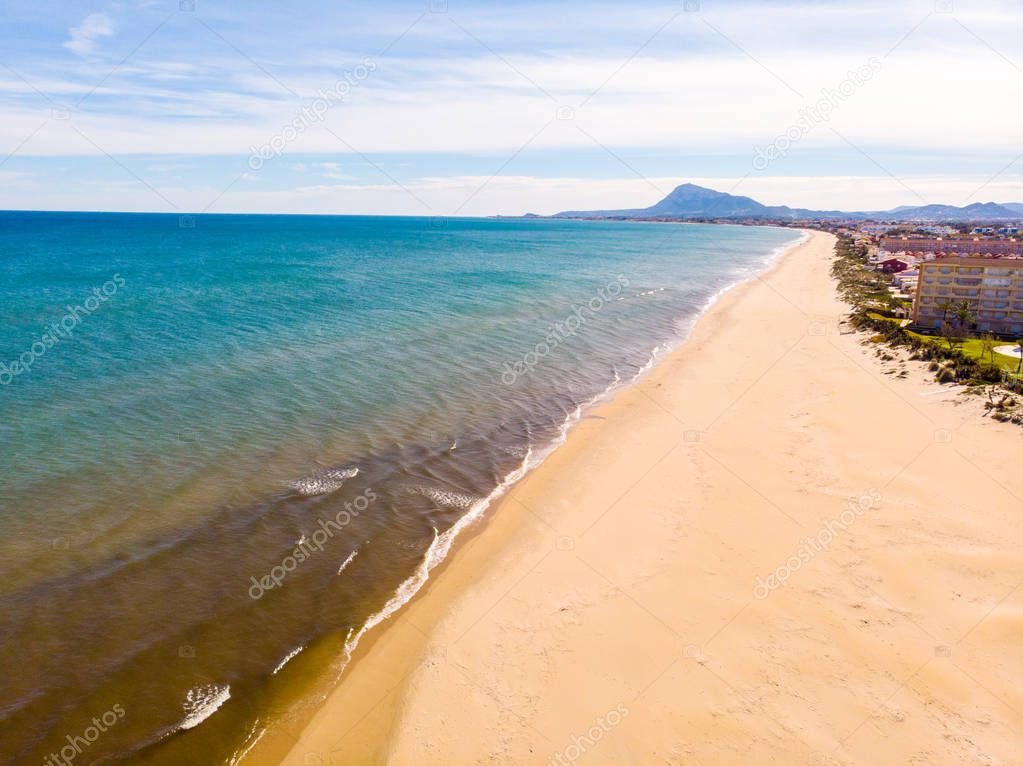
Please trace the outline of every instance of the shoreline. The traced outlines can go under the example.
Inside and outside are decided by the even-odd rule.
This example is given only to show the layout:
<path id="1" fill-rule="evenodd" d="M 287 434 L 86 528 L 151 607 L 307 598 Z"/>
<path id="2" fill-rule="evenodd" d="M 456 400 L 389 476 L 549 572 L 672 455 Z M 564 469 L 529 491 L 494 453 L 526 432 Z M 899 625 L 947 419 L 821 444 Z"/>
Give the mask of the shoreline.
<path id="1" fill-rule="evenodd" d="M 724 370 L 698 352 L 724 333 L 745 304 L 756 301 L 796 307 L 806 297 L 789 286 L 794 302 L 766 282 L 783 272 L 799 271 L 798 256 L 815 251 L 813 267 L 825 270 L 813 287 L 830 286 L 830 237 L 814 232 L 766 267 L 725 291 L 698 318 L 687 338 L 660 359 L 649 373 L 586 412 L 561 445 L 486 512 L 486 524 L 469 524 L 451 555 L 438 565 L 431 582 L 356 650 L 344 678 L 305 727 L 283 763 L 331 762 L 332 752 L 345 762 L 410 761 L 414 741 L 425 749 L 415 762 L 476 762 L 489 752 L 500 762 L 543 762 L 575 733 L 588 731 L 587 718 L 578 718 L 590 699 L 604 696 L 611 711 L 615 697 L 600 694 L 606 684 L 577 677 L 571 667 L 587 659 L 596 664 L 609 657 L 616 683 L 630 685 L 644 675 L 631 633 L 659 632 L 657 653 L 675 659 L 660 672 L 666 675 L 685 666 L 706 667 L 703 641 L 680 643 L 689 634 L 637 596 L 625 598 L 627 581 L 637 587 L 664 574 L 643 558 L 655 552 L 668 570 L 688 568 L 652 538 L 635 539 L 638 531 L 619 531 L 641 556 L 628 556 L 616 550 L 621 539 L 599 540 L 604 514 L 594 520 L 587 508 L 601 497 L 625 497 L 636 490 L 649 495 L 636 525 L 649 531 L 666 527 L 670 543 L 685 548 L 689 537 L 662 507 L 666 498 L 640 486 L 647 474 L 683 457 L 695 480 L 673 493 L 713 508 L 715 488 L 699 480 L 709 466 L 697 459 L 710 426 L 679 431 L 673 398 L 655 389 L 672 386 L 685 368 L 711 367 L 711 389 L 736 388 L 740 401 L 759 379 L 743 385 L 744 368 Z M 644 707 L 634 702 L 626 721 L 600 744 L 603 759 L 615 760 L 612 740 L 636 739 L 658 753 L 655 743 L 679 734 L 672 726 L 643 727 Z M 567 593 L 588 592 L 551 613 L 547 609 L 572 565 L 561 560 L 584 558 L 612 554 Z M 794 343 L 777 346 L 769 336 L 748 353 L 754 358 L 770 344 L 788 353 L 811 336 L 829 342 L 837 338 L 837 323 L 833 334 L 804 327 Z M 645 469 L 630 487 L 603 470 L 612 462 Z M 522 695 L 546 702 L 542 720 L 516 704 Z M 556 701 L 568 677 L 584 702 Z M 522 613 L 507 594 L 520 588 L 535 607 Z M 555 570 L 529 590 L 523 583 L 545 563 Z M 633 454 L 613 454 L 633 429 L 644 433 L 640 443 L 625 443 Z M 696 391 L 698 413 L 724 391 Z M 638 610 L 640 619 L 653 625 L 630 629 L 623 615 Z M 696 717 L 695 701 L 683 693 L 675 706 Z M 661 457 L 653 445 L 669 434 L 677 443 Z M 764 539 L 787 536 L 772 527 L 786 522 L 777 517 L 762 531 Z M 709 426 L 729 420 L 743 406 L 732 403 Z M 539 614 L 547 616 L 524 635 L 514 629 Z M 461 641 L 470 631 L 493 651 L 481 654 L 475 643 Z M 735 504 L 736 486 L 730 486 L 718 510 Z M 701 551 L 721 561 L 721 540 Z M 750 503 L 749 482 L 739 482 L 743 503 Z M 476 729 L 484 727 L 469 743 L 456 732 Z M 830 293 L 825 302 L 833 313 L 838 301 Z M 783 588 L 766 601 L 782 600 L 787 594 Z M 590 523 L 581 531 L 571 526 L 585 518 Z M 833 317 L 813 320 L 827 329 Z M 705 604 L 704 619 L 719 612 Z M 577 485 L 583 478 L 601 489 Z M 707 369 L 698 374 L 707 390 Z M 796 551 L 794 539 L 780 549 Z M 610 640 L 611 651 L 594 647 Z M 610 443 L 603 432 L 617 429 Z M 746 590 L 755 587 L 751 569 Z M 540 645 L 525 650 L 517 642 Z M 564 625 L 564 611 L 575 620 Z M 605 623 L 610 614 L 621 624 Z M 635 738 L 619 733 L 636 729 Z"/>
<path id="2" fill-rule="evenodd" d="M 544 448 L 542 457 L 530 467 L 525 464 L 505 478 L 504 482 L 520 470 L 523 474 L 495 497 L 487 498 L 487 504 L 474 518 L 469 512 L 456 525 L 460 528 L 451 542 L 447 554 L 437 564 L 428 568 L 423 583 L 411 598 L 378 622 L 361 631 L 352 639 L 346 641 L 344 651 L 347 657 L 343 665 L 344 675 L 327 698 L 324 706 L 329 705 L 358 665 L 361 658 L 369 656 L 374 645 L 393 628 L 418 600 L 425 597 L 430 589 L 437 587 L 437 580 L 470 541 L 485 533 L 518 485 L 529 478 L 556 450 L 564 446 L 574 430 L 588 417 L 601 417 L 594 412 L 612 403 L 617 395 L 635 386 L 655 372 L 659 365 L 681 351 L 688 345 L 707 316 L 725 299 L 740 292 L 758 279 L 768 276 L 796 249 L 807 242 L 816 233 L 810 230 L 798 229 L 802 236 L 794 242 L 772 249 L 760 267 L 710 296 L 706 304 L 698 313 L 686 334 L 661 353 L 655 347 L 647 367 L 630 380 L 614 384 L 589 402 L 581 405 L 574 420 L 567 420 L 562 435 Z M 294 750 L 300 747 L 305 731 L 288 750 L 286 759 L 279 762 L 277 753 L 280 744 L 269 752 L 256 749 L 258 740 L 238 756 L 237 764 L 260 764 L 293 763 Z M 322 715 L 322 705 L 310 721 L 309 726 Z M 639 223 L 679 223 L 667 221 L 635 221 Z M 379 626 L 379 630 L 373 633 L 370 628 Z M 387 604 L 380 612 L 387 611 Z M 738 226 L 743 224 L 722 224 Z"/>
<path id="3" fill-rule="evenodd" d="M 580 404 L 574 413 L 567 416 L 558 436 L 539 450 L 539 457 L 531 462 L 529 451 L 520 466 L 503 478 L 487 497 L 481 500 L 478 509 L 471 509 L 431 545 L 419 569 L 400 585 L 393 596 L 358 632 L 350 633 L 341 651 L 345 657 L 338 672 L 340 679 L 326 699 L 331 699 L 353 671 L 358 658 L 369 654 L 370 648 L 428 589 L 432 573 L 442 574 L 462 546 L 484 532 L 510 494 L 564 444 L 578 425 L 596 410 L 609 404 L 621 393 L 637 385 L 652 374 L 660 364 L 686 346 L 704 318 L 721 300 L 774 270 L 787 255 L 804 243 L 813 235 L 812 230 L 766 224 L 721 223 L 716 225 L 733 226 L 753 225 L 791 230 L 801 235 L 792 242 L 773 248 L 755 268 L 711 295 L 694 317 L 691 325 L 682 336 L 658 345 L 652 350 L 649 361 L 629 380 L 617 381 L 588 401 Z M 281 763 L 281 757 L 298 745 L 293 721 L 289 731 L 276 727 L 264 729 L 235 753 L 231 763 L 256 765 Z M 403 589 L 417 579 L 421 581 L 410 596 L 398 604 Z M 638 223 L 650 223 L 708 225 L 700 222 L 670 221 L 634 221 Z M 429 563 L 438 545 L 446 551 L 437 562 Z M 319 715 L 318 711 L 309 718 L 309 723 Z"/>

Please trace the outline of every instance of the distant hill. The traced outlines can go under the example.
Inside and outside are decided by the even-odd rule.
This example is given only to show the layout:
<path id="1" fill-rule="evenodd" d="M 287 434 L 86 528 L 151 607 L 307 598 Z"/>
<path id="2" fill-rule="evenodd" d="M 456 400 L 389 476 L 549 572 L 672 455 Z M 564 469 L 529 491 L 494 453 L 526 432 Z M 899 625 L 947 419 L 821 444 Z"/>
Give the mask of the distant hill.
<path id="1" fill-rule="evenodd" d="M 905 221 L 926 220 L 959 221 L 969 221 L 982 220 L 986 221 L 1003 220 L 1014 220 L 1019 218 L 1022 211 L 1015 211 L 1004 205 L 990 203 L 976 203 L 963 207 L 959 207 L 948 205 L 930 205 L 894 210 L 876 214 L 884 217 L 888 220 Z"/>
<path id="2" fill-rule="evenodd" d="M 832 210 L 814 210 L 781 206 L 767 206 L 749 197 L 730 194 L 688 183 L 679 186 L 657 203 L 647 208 L 585 211 L 567 211 L 555 214 L 557 218 L 604 219 L 755 219 L 763 220 L 825 219 L 876 219 L 901 222 L 916 221 L 982 221 L 1017 220 L 1023 217 L 1023 204 L 975 203 L 965 207 L 947 205 L 903 206 L 888 211 L 866 212 L 848 212 Z"/>
<path id="3" fill-rule="evenodd" d="M 624 213 L 636 217 L 730 217 L 767 216 L 770 209 L 748 197 L 728 194 L 688 183 L 677 187 L 659 202 L 648 208 L 624 211 L 598 211 L 601 213 L 612 216 Z M 587 215 L 584 213 L 563 213 L 558 216 L 577 215 Z"/>
<path id="4" fill-rule="evenodd" d="M 592 211 L 570 211 L 559 213 L 554 217 L 581 218 L 742 218 L 793 219 L 814 216 L 847 217 L 845 213 L 838 211 L 811 211 L 780 206 L 767 206 L 748 197 L 729 194 L 693 184 L 687 183 L 677 187 L 659 202 L 647 208 L 635 209 Z"/>

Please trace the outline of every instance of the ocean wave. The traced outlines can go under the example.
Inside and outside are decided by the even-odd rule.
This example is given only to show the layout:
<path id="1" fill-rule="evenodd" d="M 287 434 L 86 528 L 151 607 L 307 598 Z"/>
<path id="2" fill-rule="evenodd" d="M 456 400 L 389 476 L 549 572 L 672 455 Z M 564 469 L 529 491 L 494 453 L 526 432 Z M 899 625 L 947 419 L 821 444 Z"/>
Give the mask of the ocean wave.
<path id="1" fill-rule="evenodd" d="M 284 656 L 272 672 L 274 676 L 281 670 L 296 656 L 306 647 L 303 646 L 299 646 Z"/>
<path id="2" fill-rule="evenodd" d="M 434 538 L 422 561 L 413 574 L 400 584 L 395 592 L 381 610 L 371 616 L 366 622 L 360 632 L 360 636 L 385 620 L 393 614 L 412 598 L 428 580 L 430 571 L 435 565 L 435 557 L 434 552 L 443 536 L 434 528 Z"/>
<path id="3" fill-rule="evenodd" d="M 431 569 L 444 558 L 454 536 L 451 534 L 453 527 L 442 535 L 433 527 L 434 539 L 414 573 L 407 578 L 400 584 L 391 597 L 380 610 L 369 617 L 358 632 L 350 629 L 344 646 L 345 658 L 341 671 L 350 660 L 362 637 L 370 630 L 386 620 L 412 599 L 428 580 Z"/>
<path id="4" fill-rule="evenodd" d="M 343 672 L 363 636 L 370 630 L 386 620 L 412 599 L 429 579 L 430 572 L 446 558 L 456 538 L 464 529 L 482 518 L 487 508 L 532 469 L 538 465 L 563 441 L 568 422 L 566 419 L 566 427 L 559 438 L 539 454 L 535 454 L 531 447 L 527 448 L 520 465 L 509 473 L 486 497 L 477 499 L 459 519 L 442 534 L 433 528 L 434 538 L 415 571 L 401 583 L 382 609 L 370 616 L 359 630 L 350 629 L 344 647 L 344 657 L 339 672 Z M 577 422 L 582 407 L 576 410 L 573 422 Z"/>
<path id="5" fill-rule="evenodd" d="M 636 382 L 652 370 L 659 358 L 665 354 L 671 347 L 667 344 L 659 344 L 652 350 L 648 361 L 641 366 L 633 377 L 630 383 Z"/>
<path id="6" fill-rule="evenodd" d="M 305 478 L 290 483 L 290 487 L 304 496 L 314 496 L 332 493 L 341 488 L 346 481 L 358 475 L 360 468 L 353 466 L 339 466 L 318 471 Z"/>
<path id="7" fill-rule="evenodd" d="M 413 494 L 417 494 L 425 496 L 439 505 L 452 508 L 468 508 L 481 499 L 479 496 L 462 493 L 442 488 L 423 486 L 410 487 L 408 491 Z"/>
<path id="8" fill-rule="evenodd" d="M 346 559 L 342 562 L 337 571 L 337 574 L 340 575 L 351 563 L 356 557 L 360 549 L 356 548 L 356 549 L 352 551 Z"/>
<path id="9" fill-rule="evenodd" d="M 245 741 L 241 747 L 233 754 L 229 762 L 228 766 L 238 766 L 248 754 L 262 738 L 266 733 L 266 729 L 258 726 L 258 723 L 254 723 L 250 729 Z"/>
<path id="10" fill-rule="evenodd" d="M 230 685 L 219 686 L 215 684 L 208 684 L 191 689 L 187 694 L 184 706 L 186 716 L 177 726 L 177 730 L 187 730 L 196 727 L 216 712 L 230 697 Z"/>
<path id="11" fill-rule="evenodd" d="M 521 458 L 526 455 L 529 449 L 529 444 L 511 444 L 509 445 L 499 445 L 498 448 L 501 451 L 514 457 Z"/>

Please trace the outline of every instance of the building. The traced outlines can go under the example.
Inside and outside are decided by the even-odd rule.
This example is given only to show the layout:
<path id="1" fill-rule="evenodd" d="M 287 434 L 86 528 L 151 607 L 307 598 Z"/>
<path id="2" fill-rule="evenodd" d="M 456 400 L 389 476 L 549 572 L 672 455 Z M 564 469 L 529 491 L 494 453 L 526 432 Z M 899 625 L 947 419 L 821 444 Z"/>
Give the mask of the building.
<path id="1" fill-rule="evenodd" d="M 878 262 L 877 268 L 885 273 L 896 273 L 904 271 L 910 268 L 911 263 L 908 259 L 893 257 Z"/>
<path id="2" fill-rule="evenodd" d="M 960 238 L 956 239 L 893 237 L 882 237 L 881 242 L 881 250 L 885 253 L 899 253 L 949 255 L 982 255 L 1005 256 L 1023 256 L 1023 241 L 1012 239 L 972 239 Z"/>
<path id="3" fill-rule="evenodd" d="M 953 227 L 945 225 L 932 225 L 930 226 L 917 226 L 918 230 L 938 237 L 955 236 L 959 231 Z"/>
<path id="4" fill-rule="evenodd" d="M 967 300 L 974 318 L 973 326 L 968 329 L 1023 338 L 1023 258 L 1003 257 L 974 257 L 952 256 L 919 263 L 919 278 L 913 308 L 913 324 L 932 329 L 940 329 L 945 322 L 955 322 L 954 308 L 948 308 Z"/>
<path id="5" fill-rule="evenodd" d="M 899 292 L 910 294 L 911 298 L 915 294 L 919 279 L 919 269 L 914 267 L 895 274 L 892 281 L 893 285 L 898 288 Z"/>
<path id="6" fill-rule="evenodd" d="M 892 224 L 864 224 L 859 227 L 859 230 L 867 234 L 876 235 L 880 235 L 885 234 L 893 229 L 897 229 L 897 226 Z"/>

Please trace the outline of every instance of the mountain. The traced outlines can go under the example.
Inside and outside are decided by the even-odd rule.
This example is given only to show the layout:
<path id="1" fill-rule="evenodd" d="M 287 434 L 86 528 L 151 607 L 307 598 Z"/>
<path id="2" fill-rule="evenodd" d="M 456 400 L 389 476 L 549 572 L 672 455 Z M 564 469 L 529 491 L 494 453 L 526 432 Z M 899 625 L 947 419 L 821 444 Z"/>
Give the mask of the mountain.
<path id="1" fill-rule="evenodd" d="M 659 202 L 647 208 L 637 209 L 593 211 L 570 211 L 559 213 L 554 217 L 583 218 L 763 218 L 776 219 L 800 217 L 799 212 L 787 207 L 772 207 L 766 206 L 748 197 L 734 195 L 687 183 L 677 187 Z"/>
<path id="2" fill-rule="evenodd" d="M 990 203 L 976 203 L 963 207 L 937 204 L 898 209 L 874 215 L 884 217 L 888 220 L 903 221 L 917 221 L 921 220 L 936 221 L 979 221 L 1012 220 L 1018 219 L 1023 210 L 1015 211 L 1008 206 Z"/>
<path id="3" fill-rule="evenodd" d="M 657 203 L 647 208 L 587 211 L 567 211 L 558 213 L 553 217 L 590 219 L 607 218 L 634 219 L 748 219 L 771 220 L 820 219 L 874 219 L 899 222 L 918 221 L 980 221 L 1017 220 L 1023 217 L 1023 204 L 975 203 L 965 207 L 957 207 L 948 205 L 902 206 L 889 211 L 863 212 L 847 212 L 832 210 L 813 210 L 783 206 L 767 206 L 748 197 L 721 192 L 689 183 L 679 186 Z"/>
<path id="4" fill-rule="evenodd" d="M 791 220 L 807 218 L 844 218 L 855 217 L 860 214 L 851 214 L 840 211 L 817 211 L 785 206 L 767 206 L 748 197 L 729 194 L 693 184 L 687 183 L 677 187 L 659 202 L 647 208 L 635 209 L 592 211 L 569 211 L 558 213 L 553 217 L 574 218 L 617 218 L 650 219 L 662 218 L 681 219 L 707 218 L 712 219 L 744 219 Z"/>
<path id="5" fill-rule="evenodd" d="M 748 197 L 732 195 L 687 183 L 677 187 L 661 201 L 641 212 L 650 217 L 669 216 L 698 217 L 703 216 L 739 217 L 750 216 L 762 216 L 768 214 L 768 208 Z"/>

